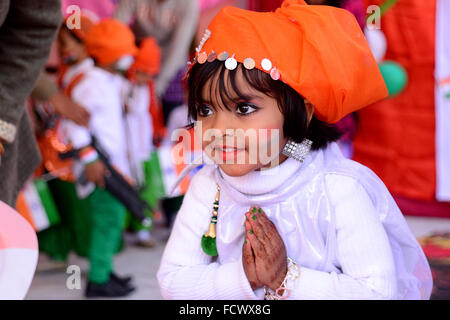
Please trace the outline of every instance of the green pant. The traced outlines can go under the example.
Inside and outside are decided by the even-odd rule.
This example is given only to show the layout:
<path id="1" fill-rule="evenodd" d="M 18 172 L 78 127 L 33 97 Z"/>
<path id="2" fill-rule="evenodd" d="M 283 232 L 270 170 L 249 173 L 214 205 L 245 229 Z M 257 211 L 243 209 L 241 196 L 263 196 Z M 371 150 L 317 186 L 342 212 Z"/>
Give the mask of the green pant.
<path id="1" fill-rule="evenodd" d="M 102 284 L 109 281 L 110 274 L 113 270 L 113 259 L 114 255 L 119 249 L 122 243 L 122 234 L 125 216 L 125 209 L 121 203 L 108 192 L 103 189 L 97 187 L 85 200 L 89 207 L 90 217 L 91 223 L 90 246 L 88 254 L 90 265 L 90 269 L 88 277 L 90 281 L 98 284 Z"/>
<path id="2" fill-rule="evenodd" d="M 74 251 L 78 256 L 87 257 L 90 238 L 90 214 L 85 202 L 79 200 L 74 184 L 57 179 L 47 182 L 60 215 L 61 222 L 45 230 L 38 232 L 39 248 L 41 252 L 44 252 L 52 258 L 61 261 L 67 261 L 70 252 Z"/>
<path id="3" fill-rule="evenodd" d="M 142 165 L 145 176 L 145 185 L 140 191 L 141 198 L 152 208 L 154 209 L 157 207 L 158 199 L 162 196 L 164 188 L 161 180 L 156 179 L 155 172 L 159 172 L 160 170 L 159 164 L 157 160 L 157 156 L 153 155 L 150 160 L 144 161 Z M 128 212 L 126 220 L 126 226 L 130 228 L 132 231 L 136 231 L 147 230 L 151 231 L 153 226 L 144 226 Z M 153 220 L 153 213 L 147 210 L 146 209 L 145 215 Z"/>

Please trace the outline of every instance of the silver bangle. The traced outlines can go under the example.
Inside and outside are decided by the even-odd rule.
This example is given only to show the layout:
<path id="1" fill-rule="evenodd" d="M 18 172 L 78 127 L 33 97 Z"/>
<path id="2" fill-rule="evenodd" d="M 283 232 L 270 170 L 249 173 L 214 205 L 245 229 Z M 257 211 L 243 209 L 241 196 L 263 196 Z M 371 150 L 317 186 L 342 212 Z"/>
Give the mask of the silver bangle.
<path id="1" fill-rule="evenodd" d="M 301 274 L 299 266 L 290 258 L 288 256 L 287 260 L 288 264 L 288 270 L 284 279 L 281 285 L 275 292 L 269 288 L 264 285 L 264 296 L 265 300 L 283 300 L 289 298 L 290 293 L 293 288 L 288 286 L 288 282 L 293 282 L 295 286 L 294 281 L 298 279 Z M 283 291 L 283 294 L 280 294 L 280 291 Z"/>

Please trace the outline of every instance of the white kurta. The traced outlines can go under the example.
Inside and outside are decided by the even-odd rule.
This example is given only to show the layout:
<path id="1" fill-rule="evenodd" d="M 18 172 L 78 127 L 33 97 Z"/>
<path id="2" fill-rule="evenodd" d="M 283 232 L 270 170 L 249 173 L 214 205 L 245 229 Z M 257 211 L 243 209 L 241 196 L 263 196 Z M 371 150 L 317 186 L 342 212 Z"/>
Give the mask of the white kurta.
<path id="1" fill-rule="evenodd" d="M 150 91 L 148 85 L 135 85 L 128 81 L 125 81 L 122 91 L 123 98 L 128 108 L 128 111 L 126 115 L 126 125 L 128 152 L 128 157 L 133 178 L 140 184 L 145 183 L 145 180 L 142 163 L 150 158 L 153 147 L 153 133 L 152 118 L 149 110 L 150 102 Z"/>
<path id="2" fill-rule="evenodd" d="M 353 161 L 344 158 L 337 145 L 333 143 L 327 149 L 311 152 L 302 164 L 292 159 L 287 160 L 279 166 L 264 172 L 255 171 L 242 177 L 228 177 L 216 166 L 208 165 L 198 172 L 192 181 L 176 219 L 172 233 L 166 247 L 157 276 L 163 297 L 171 299 L 263 299 L 263 289 L 252 290 L 244 272 L 242 262 L 242 248 L 245 233 L 244 214 L 251 206 L 260 206 L 275 225 L 283 240 L 289 257 L 301 267 L 301 277 L 290 285 L 293 289 L 289 299 L 428 299 L 431 293 L 432 279 L 428 263 L 420 246 L 410 231 L 403 216 L 381 180 L 369 169 Z M 213 259 L 202 252 L 201 237 L 208 230 L 217 183 L 221 186 L 220 203 L 217 227 L 217 241 L 218 259 Z"/>
<path id="3" fill-rule="evenodd" d="M 76 85 L 72 91 L 71 98 L 85 108 L 91 115 L 88 128 L 79 126 L 68 120 L 67 129 L 67 135 L 73 146 L 76 150 L 90 145 L 91 141 L 90 134 L 96 136 L 102 146 L 108 154 L 111 160 L 112 165 L 119 169 L 123 175 L 130 176 L 130 169 L 127 157 L 127 150 L 125 130 L 123 108 L 120 92 L 124 79 L 118 75 L 113 74 L 94 66 L 91 59 L 86 59 L 70 69 L 63 81 L 69 84 L 71 79 L 81 72 L 85 74 L 84 78 Z"/>

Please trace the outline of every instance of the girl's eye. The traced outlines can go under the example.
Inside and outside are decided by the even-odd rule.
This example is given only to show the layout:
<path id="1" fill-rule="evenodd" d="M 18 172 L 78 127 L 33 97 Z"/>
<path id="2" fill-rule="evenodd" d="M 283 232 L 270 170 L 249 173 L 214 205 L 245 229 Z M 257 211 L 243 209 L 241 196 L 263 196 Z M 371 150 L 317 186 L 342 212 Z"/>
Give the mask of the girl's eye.
<path id="1" fill-rule="evenodd" d="M 212 114 L 212 108 L 204 104 L 202 104 L 198 107 L 197 111 L 198 115 L 202 117 L 204 117 L 208 116 Z"/>
<path id="2" fill-rule="evenodd" d="M 248 115 L 255 112 L 259 108 L 253 105 L 246 103 L 247 104 L 243 103 L 242 104 L 238 104 L 236 108 L 238 114 L 244 115 Z"/>

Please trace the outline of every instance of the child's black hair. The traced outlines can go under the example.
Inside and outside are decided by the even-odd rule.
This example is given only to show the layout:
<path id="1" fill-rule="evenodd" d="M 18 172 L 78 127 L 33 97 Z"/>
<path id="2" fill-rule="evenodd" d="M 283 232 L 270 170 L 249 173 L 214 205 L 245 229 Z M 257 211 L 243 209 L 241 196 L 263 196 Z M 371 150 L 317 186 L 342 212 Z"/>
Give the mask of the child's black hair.
<path id="1" fill-rule="evenodd" d="M 68 32 L 70 36 L 80 44 L 84 45 L 84 43 L 82 39 L 81 39 L 70 29 L 68 27 L 66 24 L 67 23 L 62 23 L 61 28 Z"/>
<path id="2" fill-rule="evenodd" d="M 293 89 L 281 81 L 275 81 L 267 74 L 257 69 L 247 70 L 239 63 L 237 68 L 229 73 L 229 77 L 225 81 L 225 75 L 227 70 L 224 66 L 224 62 L 217 60 L 201 64 L 196 63 L 191 69 L 188 80 L 188 113 L 191 120 L 196 121 L 198 105 L 203 102 L 202 93 L 204 87 L 210 79 L 217 77 L 219 97 L 225 107 L 229 110 L 226 102 L 230 102 L 234 101 L 227 89 L 227 81 L 237 97 L 244 100 L 249 99 L 239 89 L 236 82 L 236 77 L 238 70 L 241 70 L 244 77 L 251 87 L 260 92 L 276 99 L 281 112 L 284 116 L 283 133 L 285 137 L 290 138 L 299 143 L 306 138 L 314 142 L 311 149 L 316 150 L 327 147 L 328 143 L 336 141 L 341 137 L 342 133 L 338 130 L 336 126 L 328 124 L 319 120 L 313 115 L 311 122 L 308 127 L 308 117 L 304 102 L 304 98 Z"/>

